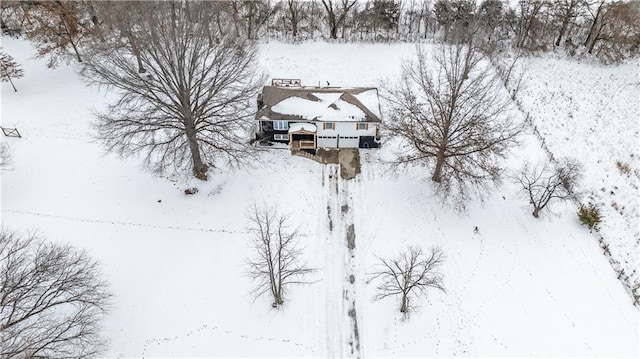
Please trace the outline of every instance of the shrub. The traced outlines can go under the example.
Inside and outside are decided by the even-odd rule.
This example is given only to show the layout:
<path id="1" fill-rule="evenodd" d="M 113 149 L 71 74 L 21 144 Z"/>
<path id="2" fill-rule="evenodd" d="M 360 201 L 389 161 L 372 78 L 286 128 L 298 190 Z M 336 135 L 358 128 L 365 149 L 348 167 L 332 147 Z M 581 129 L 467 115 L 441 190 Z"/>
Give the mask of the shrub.
<path id="1" fill-rule="evenodd" d="M 599 208 L 594 204 L 590 202 L 588 205 L 580 204 L 578 215 L 580 222 L 585 225 L 591 230 L 595 230 L 598 231 L 598 227 L 600 222 L 601 222 L 602 218 Z"/>
<path id="2" fill-rule="evenodd" d="M 631 172 L 631 168 L 630 168 L 629 164 L 621 162 L 622 161 L 617 161 L 616 164 L 617 168 L 619 169 L 621 173 L 628 176 Z"/>
<path id="3" fill-rule="evenodd" d="M 198 188 L 192 187 L 194 188 L 188 188 L 184 190 L 184 193 L 187 195 L 191 195 L 195 194 L 199 192 Z"/>

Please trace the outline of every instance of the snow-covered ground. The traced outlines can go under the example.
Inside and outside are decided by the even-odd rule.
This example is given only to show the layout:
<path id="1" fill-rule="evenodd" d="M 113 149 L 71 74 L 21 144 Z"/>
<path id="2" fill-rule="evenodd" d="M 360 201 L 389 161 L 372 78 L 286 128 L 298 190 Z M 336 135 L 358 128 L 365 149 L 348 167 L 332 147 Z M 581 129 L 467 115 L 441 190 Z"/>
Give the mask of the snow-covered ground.
<path id="1" fill-rule="evenodd" d="M 483 203 L 470 203 L 467 213 L 458 213 L 435 202 L 428 174 L 416 167 L 400 172 L 391 172 L 379 158 L 389 155 L 386 149 L 362 152 L 362 173 L 352 181 L 339 180 L 334 168 L 276 150 L 265 152 L 255 167 L 214 173 L 205 184 L 186 178 L 157 178 L 140 170 L 135 159 L 124 160 L 105 154 L 91 136 L 91 109 L 101 109 L 107 96 L 85 86 L 71 68 L 46 69 L 43 61 L 30 59 L 34 51 L 22 41 L 2 38 L 3 48 L 25 66 L 25 78 L 16 81 L 17 93 L 3 82 L 0 114 L 3 126 L 20 128 L 22 139 L 4 138 L 13 151 L 13 165 L 2 173 L 2 224 L 18 230 L 36 229 L 52 240 L 69 242 L 87 250 L 100 261 L 116 296 L 113 309 L 104 326 L 111 343 L 108 357 L 245 356 L 259 357 L 410 356 L 638 356 L 638 314 L 593 237 L 578 222 L 572 205 L 554 207 L 556 214 L 534 219 L 515 185 L 507 182 Z M 244 215 L 251 202 L 275 204 L 306 229 L 302 240 L 309 263 L 319 269 L 312 284 L 292 288 L 284 310 L 271 310 L 268 298 L 252 299 L 244 262 L 251 253 Z M 272 77 L 301 78 L 305 84 L 328 81 L 333 85 L 372 86 L 381 78 L 397 76 L 401 57 L 414 53 L 413 45 L 374 45 L 310 43 L 299 45 L 261 44 L 261 61 Z M 377 255 L 394 256 L 408 244 L 439 245 L 448 256 L 442 269 L 447 293 L 434 292 L 408 320 L 401 319 L 396 300 L 371 301 L 375 285 L 365 283 Z M 522 160 L 543 157 L 537 140 L 528 134 L 508 162 L 511 168 L 518 168 Z M 349 311 L 356 306 L 360 348 L 352 352 L 354 337 Z M 355 249 L 349 252 L 345 235 L 350 224 L 355 228 Z M 183 189 L 196 186 L 201 190 L 194 196 L 184 196 Z M 616 142 L 634 141 L 621 133 Z M 348 274 L 355 274 L 355 284 L 348 283 Z"/>
<path id="2" fill-rule="evenodd" d="M 617 270 L 625 270 L 621 275 L 632 288 L 640 285 L 640 80 L 640 60 L 636 59 L 628 63 L 616 66 L 605 66 L 554 58 L 529 58 L 524 60 L 524 66 L 527 70 L 524 88 L 518 97 L 524 111 L 529 112 L 533 123 L 551 151 L 558 158 L 564 157 L 578 160 L 584 168 L 584 177 L 580 186 L 583 203 L 594 202 L 601 208 L 603 219 L 600 232 L 608 245 Z"/>

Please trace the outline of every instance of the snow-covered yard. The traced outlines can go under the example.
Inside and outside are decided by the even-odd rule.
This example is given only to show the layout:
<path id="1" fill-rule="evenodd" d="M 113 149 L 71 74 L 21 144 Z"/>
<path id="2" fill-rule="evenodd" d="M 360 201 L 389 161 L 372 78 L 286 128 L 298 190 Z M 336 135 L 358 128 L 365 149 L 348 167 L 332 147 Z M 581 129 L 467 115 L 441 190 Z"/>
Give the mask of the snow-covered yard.
<path id="1" fill-rule="evenodd" d="M 22 139 L 4 138 L 13 152 L 13 164 L 2 172 L 2 225 L 21 230 L 36 229 L 52 240 L 69 242 L 87 250 L 100 261 L 117 298 L 104 329 L 111 342 L 108 357 L 185 357 L 189 356 L 316 357 L 353 356 L 349 342 L 354 340 L 348 311 L 355 302 L 359 332 L 360 354 L 371 357 L 482 356 L 639 356 L 638 313 L 592 235 L 578 223 L 573 205 L 561 205 L 539 219 L 532 218 L 527 203 L 508 180 L 483 203 L 473 202 L 464 214 L 443 206 L 434 199 L 428 174 L 418 167 L 395 173 L 383 163 L 389 149 L 362 151 L 363 171 L 355 180 L 339 180 L 334 168 L 276 150 L 263 153 L 254 167 L 213 173 L 206 184 L 186 178 L 157 178 L 140 170 L 135 159 L 123 160 L 103 153 L 102 147 L 91 138 L 91 109 L 102 108 L 107 96 L 85 86 L 70 66 L 47 70 L 43 61 L 30 59 L 34 51 L 22 41 L 3 38 L 3 48 L 25 66 L 25 78 L 15 82 L 19 92 L 14 93 L 9 84 L 2 83 L 1 120 L 4 126 L 20 128 Z M 252 299 L 244 262 L 251 253 L 244 215 L 252 202 L 276 205 L 303 226 L 307 260 L 318 269 L 314 284 L 293 287 L 283 310 L 271 310 L 268 298 Z M 304 85 L 328 81 L 333 85 L 372 86 L 381 78 L 399 75 L 401 58 L 413 54 L 413 44 L 375 45 L 309 43 L 298 45 L 271 43 L 261 45 L 261 62 L 273 77 L 302 79 Z M 447 293 L 434 292 L 407 321 L 402 319 L 394 299 L 372 302 L 375 286 L 365 283 L 377 256 L 394 256 L 407 245 L 440 246 L 448 256 L 442 269 Z M 507 163 L 512 171 L 524 160 L 544 156 L 535 137 L 528 133 Z M 613 151 L 618 151 L 617 143 L 631 146 L 638 141 L 616 117 L 608 122 Z M 355 250 L 349 253 L 345 237 L 348 225 L 355 225 Z M 599 129 L 592 133 L 580 127 L 579 138 L 601 143 Z M 627 203 L 627 228 L 639 214 Z M 187 197 L 182 190 L 196 185 L 200 192 Z M 549 85 L 560 86 L 564 77 L 548 77 Z M 607 189 L 627 183 L 618 178 L 605 184 Z M 630 87 L 617 97 L 632 99 L 634 89 Z M 638 157 L 621 159 L 638 169 Z M 564 142 L 564 136 L 550 131 L 548 137 Z M 540 59 L 537 65 L 553 64 L 554 60 Z M 539 127 L 547 123 L 547 116 L 539 116 Z M 355 274 L 355 284 L 348 283 L 349 272 Z M 530 112 L 543 107 L 531 102 Z M 616 160 L 598 152 L 613 165 Z M 638 193 L 628 190 L 627 200 Z"/>
<path id="2" fill-rule="evenodd" d="M 566 157 L 578 160 L 584 167 L 584 176 L 581 186 L 583 192 L 582 201 L 595 203 L 601 208 L 604 219 L 601 232 L 610 249 L 617 270 L 624 270 L 623 276 L 628 277 L 628 282 L 632 287 L 640 284 L 640 228 L 637 223 L 640 216 L 640 124 L 638 120 L 640 113 L 640 61 L 636 59 L 628 63 L 615 66 L 604 66 L 548 57 L 526 59 L 524 65 L 527 70 L 526 85 L 518 97 L 524 110 L 530 113 L 531 119 L 552 152 L 558 157 Z"/>

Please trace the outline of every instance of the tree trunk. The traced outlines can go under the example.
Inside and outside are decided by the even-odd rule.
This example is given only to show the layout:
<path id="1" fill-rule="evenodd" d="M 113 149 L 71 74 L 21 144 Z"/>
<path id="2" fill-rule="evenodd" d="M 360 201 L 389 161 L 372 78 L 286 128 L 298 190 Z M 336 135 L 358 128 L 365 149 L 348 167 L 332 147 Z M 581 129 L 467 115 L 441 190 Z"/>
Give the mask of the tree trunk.
<path id="1" fill-rule="evenodd" d="M 294 39 L 297 38 L 298 30 L 298 22 L 297 17 L 296 19 L 292 21 L 292 35 Z"/>
<path id="2" fill-rule="evenodd" d="M 171 26 L 174 27 L 176 26 L 177 17 L 176 10 L 176 6 L 175 2 L 171 2 Z"/>
<path id="3" fill-rule="evenodd" d="M 82 62 L 82 59 L 79 52 L 78 48 L 77 48 L 75 43 L 71 40 L 70 41 L 70 42 L 75 53 L 76 57 L 78 61 L 78 62 Z"/>
<path id="4" fill-rule="evenodd" d="M 297 5 L 294 0 L 289 0 L 287 3 L 289 12 L 291 17 L 292 35 L 294 39 L 296 38 L 298 33 L 299 11 L 296 7 Z"/>
<path id="5" fill-rule="evenodd" d="M 105 42 L 103 30 L 101 26 L 100 21 L 99 19 L 92 0 L 86 2 L 89 10 L 89 14 L 94 28 L 94 32 L 98 37 L 101 42 Z"/>
<path id="6" fill-rule="evenodd" d="M 520 39 L 517 46 L 519 48 L 524 48 L 527 39 L 531 36 L 531 32 L 533 25 L 540 10 L 545 3 L 541 2 L 533 5 L 533 9 L 531 10 L 531 14 L 523 14 L 521 19 L 522 23 L 520 30 Z M 532 40 L 536 40 L 535 38 Z"/>
<path id="7" fill-rule="evenodd" d="M 254 3 L 249 3 L 249 12 L 247 18 L 247 39 L 250 40 L 254 40 L 254 34 L 253 36 L 254 28 Z"/>
<path id="8" fill-rule="evenodd" d="M 282 294 L 282 289 L 281 285 L 282 285 L 281 281 L 276 282 L 276 280 L 281 280 L 279 279 L 275 279 L 274 277 L 274 292 L 273 290 L 274 301 L 272 305 L 275 308 L 279 306 L 283 303 Z"/>
<path id="9" fill-rule="evenodd" d="M 183 7 L 184 5 L 184 11 L 186 15 L 186 17 L 188 22 L 192 22 L 191 7 L 190 9 L 189 1 L 185 1 Z"/>
<path id="10" fill-rule="evenodd" d="M 332 22 L 330 26 L 330 35 L 331 39 L 337 39 L 338 36 L 337 33 L 338 30 L 336 25 L 335 22 Z"/>
<path id="11" fill-rule="evenodd" d="M 588 49 L 588 53 L 591 54 L 593 53 L 594 48 L 596 44 L 600 39 L 599 37 L 595 37 L 592 42 Z"/>
<path id="12" fill-rule="evenodd" d="M 200 150 L 198 142 L 194 125 L 190 124 L 185 127 L 185 132 L 189 145 L 192 157 L 193 169 L 193 173 L 195 177 L 206 182 L 207 178 L 207 174 L 208 166 L 203 163 L 201 157 Z"/>
<path id="13" fill-rule="evenodd" d="M 66 37 L 67 39 L 71 45 L 75 53 L 78 62 L 82 62 L 82 58 L 81 57 L 79 51 L 74 42 L 73 35 L 65 19 L 63 14 L 61 14 L 60 17 L 61 22 L 65 29 Z"/>
<path id="14" fill-rule="evenodd" d="M 235 32 L 235 36 L 236 38 L 240 36 L 239 33 L 239 24 L 240 20 L 238 14 L 238 10 L 237 6 L 235 2 L 231 2 L 232 8 L 232 13 L 234 28 Z"/>
<path id="15" fill-rule="evenodd" d="M 606 24 L 606 22 L 605 24 L 601 18 L 600 21 L 597 23 L 593 34 L 590 34 L 592 38 L 592 42 L 589 46 L 588 51 L 589 54 L 592 54 L 596 44 L 598 41 L 604 39 L 601 37 L 602 31 L 603 29 Z"/>
<path id="16" fill-rule="evenodd" d="M 17 92 L 17 90 L 14 84 L 11 79 L 11 78 L 7 72 L 6 76 L 9 81 L 11 84 L 14 90 L 14 92 Z"/>
<path id="17" fill-rule="evenodd" d="M 434 172 L 432 177 L 432 181 L 440 183 L 441 181 L 442 168 L 443 168 L 445 160 L 445 157 L 443 151 L 439 151 L 436 157 L 436 164 Z"/>
<path id="18" fill-rule="evenodd" d="M 532 214 L 535 218 L 539 218 L 539 212 L 541 209 L 540 207 L 536 206 L 535 205 L 534 210 Z"/>
<path id="19" fill-rule="evenodd" d="M 403 293 L 402 299 L 402 303 L 400 311 L 403 313 L 407 313 L 408 311 L 408 300 L 407 295 Z"/>
<path id="20" fill-rule="evenodd" d="M 146 70 L 143 65 L 140 55 L 140 51 L 133 36 L 130 32 L 131 31 L 127 30 L 127 37 L 131 46 L 133 54 L 135 55 L 137 61 L 138 67 L 138 72 L 140 73 L 144 73 L 147 71 Z"/>
<path id="21" fill-rule="evenodd" d="M 599 20 L 600 15 L 604 2 L 601 2 L 597 10 L 592 23 L 587 37 L 583 45 L 583 46 L 587 46 L 589 43 L 593 35 L 596 25 Z"/>
<path id="22" fill-rule="evenodd" d="M 558 47 L 560 46 L 561 39 L 562 39 L 567 29 L 569 20 L 568 17 L 563 21 L 559 35 L 555 43 L 555 46 Z"/>
<path id="23" fill-rule="evenodd" d="M 335 14 L 332 7 L 325 4 L 325 8 L 327 9 L 327 15 L 329 22 L 330 34 L 330 38 L 333 39 L 337 39 L 338 24 L 337 23 Z"/>

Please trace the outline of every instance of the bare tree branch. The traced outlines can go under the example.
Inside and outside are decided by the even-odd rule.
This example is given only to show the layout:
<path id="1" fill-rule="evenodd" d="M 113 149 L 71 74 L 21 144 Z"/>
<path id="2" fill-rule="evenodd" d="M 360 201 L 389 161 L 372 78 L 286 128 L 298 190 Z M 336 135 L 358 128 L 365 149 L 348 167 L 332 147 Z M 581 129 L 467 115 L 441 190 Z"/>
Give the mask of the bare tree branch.
<path id="1" fill-rule="evenodd" d="M 250 232 L 253 236 L 253 245 L 256 252 L 256 257 L 248 261 L 248 274 L 254 282 L 254 289 L 253 293 L 256 297 L 269 293 L 273 298 L 273 307 L 277 307 L 283 304 L 285 295 L 285 288 L 290 284 L 296 284 L 311 283 L 303 278 L 308 274 L 312 273 L 316 270 L 309 267 L 306 262 L 301 262 L 302 251 L 297 244 L 297 240 L 300 235 L 300 228 L 292 228 L 289 223 L 290 219 L 288 215 L 281 215 L 273 208 L 261 208 L 254 204 L 248 217 Z"/>
<path id="2" fill-rule="evenodd" d="M 106 284 L 101 278 L 98 264 L 88 256 L 86 252 L 76 250 L 69 246 L 47 243 L 33 234 L 23 237 L 13 232 L 2 230 L 0 236 L 0 358 L 6 358 L 78 358 L 95 357 L 105 349 L 106 343 L 100 335 L 99 323 L 106 313 L 111 297 Z"/>
<path id="3" fill-rule="evenodd" d="M 435 247 L 431 249 L 429 254 L 424 254 L 421 248 L 414 247 L 410 247 L 405 251 L 400 253 L 398 257 L 390 260 L 379 257 L 378 270 L 372 273 L 370 280 L 378 280 L 378 293 L 374 297 L 374 301 L 393 296 L 401 296 L 401 301 L 400 312 L 407 314 L 415 308 L 415 305 L 411 304 L 411 299 L 426 295 L 429 288 L 433 288 L 438 289 L 444 292 L 443 276 L 438 271 L 445 257 L 441 249 Z"/>
<path id="4" fill-rule="evenodd" d="M 224 159 L 233 164 L 240 164 L 253 152 L 249 144 L 252 111 L 256 94 L 265 81 L 265 77 L 256 68 L 256 46 L 219 32 L 200 7 L 208 4 L 199 2 L 189 3 L 188 7 L 166 2 L 155 2 L 145 17 L 136 16 L 137 26 L 145 27 L 145 32 L 135 35 L 136 51 L 130 46 L 96 52 L 89 56 L 83 73 L 91 82 L 117 89 L 120 98 L 98 117 L 98 137 L 106 144 L 108 149 L 122 155 L 143 154 L 146 167 L 157 172 L 163 172 L 171 168 L 180 169 L 190 165 L 196 178 L 206 179 L 208 168 L 216 165 L 216 161 Z"/>
<path id="5" fill-rule="evenodd" d="M 581 168 L 577 162 L 569 161 L 564 161 L 554 168 L 552 164 L 548 163 L 533 165 L 526 163 L 523 167 L 519 176 L 515 179 L 522 187 L 523 192 L 527 194 L 530 203 L 534 209 L 532 215 L 538 219 L 540 211 L 547 207 L 552 200 L 559 200 L 561 201 L 572 200 L 576 198 L 575 187 L 581 175 Z"/>
<path id="6" fill-rule="evenodd" d="M 17 89 L 13 83 L 13 79 L 18 79 L 22 77 L 24 73 L 21 65 L 14 61 L 13 57 L 1 51 L 0 52 L 0 81 L 4 82 L 9 81 L 13 88 L 16 93 Z M 0 50 L 2 49 L 0 46 Z"/>
<path id="7" fill-rule="evenodd" d="M 416 163 L 433 167 L 432 180 L 437 184 L 444 199 L 455 191 L 461 205 L 468 199 L 470 190 L 475 190 L 478 195 L 490 183 L 500 182 L 502 170 L 498 164 L 498 159 L 505 156 L 510 146 L 514 144 L 523 127 L 508 116 L 509 98 L 504 94 L 501 82 L 482 55 L 470 44 L 458 44 L 449 46 L 439 46 L 434 57 L 435 66 L 429 60 L 423 49 L 419 48 L 416 61 L 406 62 L 403 66 L 402 79 L 382 93 L 389 113 L 386 126 L 393 136 L 400 138 L 406 146 L 398 155 L 397 164 Z"/>

